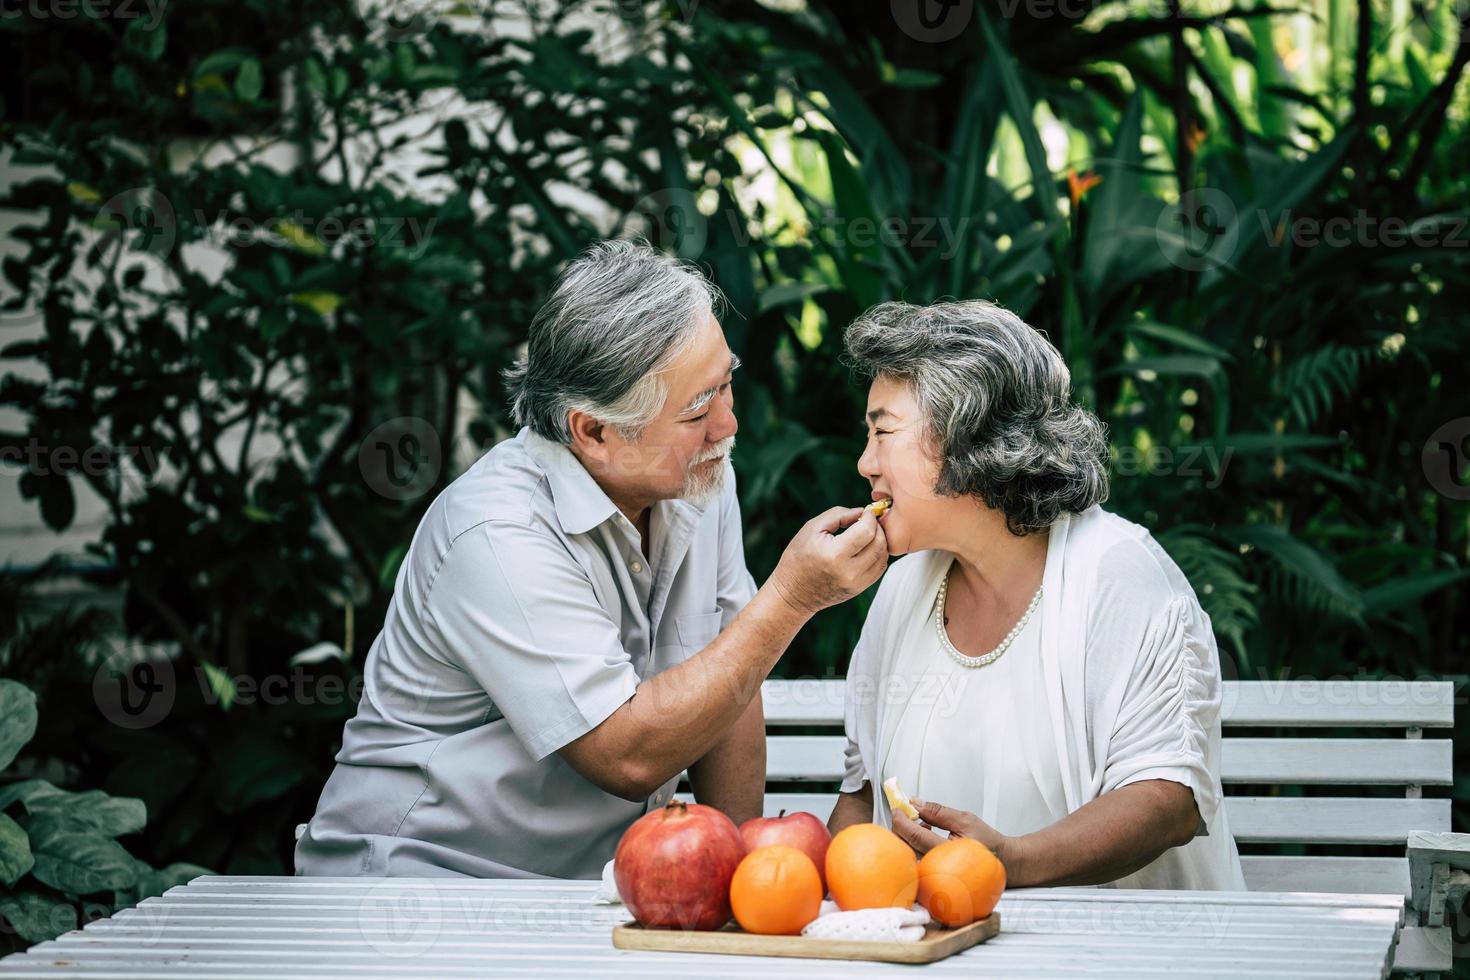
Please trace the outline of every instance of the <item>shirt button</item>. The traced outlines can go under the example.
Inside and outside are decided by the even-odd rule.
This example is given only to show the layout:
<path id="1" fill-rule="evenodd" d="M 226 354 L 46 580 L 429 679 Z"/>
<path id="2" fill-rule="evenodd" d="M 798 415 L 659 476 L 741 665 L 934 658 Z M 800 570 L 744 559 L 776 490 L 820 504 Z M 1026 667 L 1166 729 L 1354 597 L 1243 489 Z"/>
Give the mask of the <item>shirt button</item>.
<path id="1" fill-rule="evenodd" d="M 636 574 L 642 573 L 643 568 L 642 564 L 636 561 L 631 564 L 631 571 Z"/>

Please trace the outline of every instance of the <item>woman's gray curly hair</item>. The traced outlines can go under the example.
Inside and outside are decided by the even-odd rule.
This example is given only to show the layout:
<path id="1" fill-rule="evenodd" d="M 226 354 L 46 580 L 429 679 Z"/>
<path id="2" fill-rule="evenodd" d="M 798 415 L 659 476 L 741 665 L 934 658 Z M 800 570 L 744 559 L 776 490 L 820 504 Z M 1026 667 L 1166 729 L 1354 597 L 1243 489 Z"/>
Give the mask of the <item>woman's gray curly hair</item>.
<path id="1" fill-rule="evenodd" d="M 936 492 L 946 496 L 974 495 L 1005 515 L 1008 529 L 1019 537 L 1048 529 L 1063 512 L 1078 513 L 1108 498 L 1106 427 L 1092 412 L 1071 402 L 1070 374 L 1064 360 L 1046 337 L 1014 314 L 988 301 L 968 300 L 920 306 L 895 301 L 874 306 L 847 328 L 844 339 L 849 360 L 864 374 L 889 378 L 909 385 L 923 414 L 941 463 Z"/>

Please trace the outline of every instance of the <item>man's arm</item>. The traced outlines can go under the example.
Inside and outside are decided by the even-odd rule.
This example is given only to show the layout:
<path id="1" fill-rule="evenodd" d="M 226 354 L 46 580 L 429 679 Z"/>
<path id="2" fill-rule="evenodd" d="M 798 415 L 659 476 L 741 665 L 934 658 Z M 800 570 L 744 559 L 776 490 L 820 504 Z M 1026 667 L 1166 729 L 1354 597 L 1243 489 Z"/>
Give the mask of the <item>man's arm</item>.
<path id="1" fill-rule="evenodd" d="M 766 744 L 763 708 L 760 698 L 755 698 L 746 708 L 734 725 L 717 744 L 689 769 L 689 778 L 697 801 L 721 809 L 738 825 L 749 819 L 762 816 L 766 770 Z"/>
<path id="2" fill-rule="evenodd" d="M 788 546 L 771 577 L 727 627 L 699 653 L 639 684 L 634 694 L 598 726 L 559 749 L 563 757 L 580 773 L 612 794 L 638 802 L 702 758 L 716 745 L 760 694 L 760 686 L 802 625 L 817 611 L 860 593 L 880 577 L 887 564 L 887 544 L 876 518 L 866 509 L 834 508 L 807 523 Z"/>

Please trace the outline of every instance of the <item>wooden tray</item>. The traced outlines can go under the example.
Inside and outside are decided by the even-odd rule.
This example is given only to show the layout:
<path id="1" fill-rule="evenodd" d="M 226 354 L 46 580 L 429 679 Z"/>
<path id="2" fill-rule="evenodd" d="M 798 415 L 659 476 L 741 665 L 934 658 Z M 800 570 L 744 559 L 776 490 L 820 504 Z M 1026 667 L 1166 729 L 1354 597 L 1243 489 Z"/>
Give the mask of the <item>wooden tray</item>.
<path id="1" fill-rule="evenodd" d="M 989 917 L 958 929 L 940 929 L 931 924 L 921 940 L 910 943 L 819 939 L 800 936 L 765 936 L 746 933 L 733 923 L 719 931 L 645 928 L 632 921 L 613 928 L 613 945 L 619 949 L 674 952 L 878 961 L 895 963 L 922 964 L 940 960 L 985 941 L 1000 931 L 1000 913 L 994 911 Z"/>

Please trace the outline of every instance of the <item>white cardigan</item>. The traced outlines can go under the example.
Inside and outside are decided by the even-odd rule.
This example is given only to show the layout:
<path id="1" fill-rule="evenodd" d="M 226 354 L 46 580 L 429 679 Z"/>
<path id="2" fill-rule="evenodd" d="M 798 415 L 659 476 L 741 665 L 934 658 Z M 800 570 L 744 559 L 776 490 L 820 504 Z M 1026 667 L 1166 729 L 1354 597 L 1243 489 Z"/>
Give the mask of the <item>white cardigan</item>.
<path id="1" fill-rule="evenodd" d="M 1245 890 L 1240 864 L 1223 807 L 1220 778 L 1222 689 L 1218 653 L 1210 623 L 1183 573 L 1144 528 L 1094 506 L 1081 514 L 1065 514 L 1051 527 L 1043 581 L 1041 654 L 1046 674 L 1054 680 L 1047 692 L 1069 813 L 1124 784 L 1146 779 L 1169 779 L 1191 787 L 1202 819 L 1194 841 L 1169 850 L 1144 868 L 1113 883 L 1112 887 Z M 915 642 L 953 555 L 929 550 L 906 556 L 889 567 L 870 610 L 848 670 L 845 725 L 848 741 L 843 792 L 855 792 L 880 769 L 904 702 L 921 694 L 927 678 L 893 675 L 894 653 Z M 891 815 L 881 789 L 875 785 L 873 821 L 891 827 Z"/>

